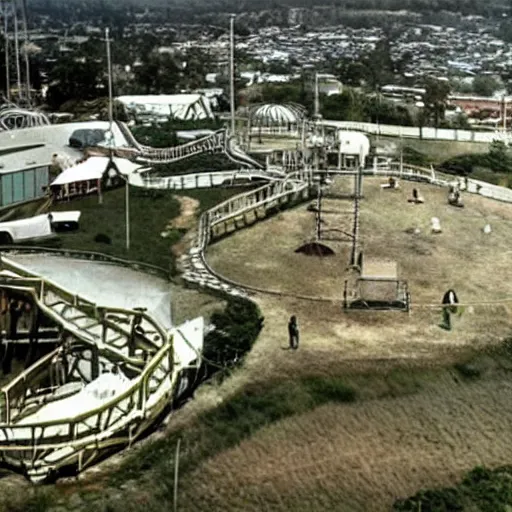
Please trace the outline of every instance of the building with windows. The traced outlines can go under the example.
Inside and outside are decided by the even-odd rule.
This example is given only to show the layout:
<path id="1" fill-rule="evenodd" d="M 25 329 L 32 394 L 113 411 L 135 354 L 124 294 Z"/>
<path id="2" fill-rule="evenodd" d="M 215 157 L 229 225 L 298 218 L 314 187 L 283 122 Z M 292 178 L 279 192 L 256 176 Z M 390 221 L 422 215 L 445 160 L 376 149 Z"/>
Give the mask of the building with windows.
<path id="1" fill-rule="evenodd" d="M 95 122 L 76 123 L 42 126 L 5 131 L 0 131 L 0 209 L 6 207 L 44 197 L 47 193 L 50 182 L 50 168 L 55 159 L 55 154 L 71 163 L 75 163 L 83 158 L 82 150 L 89 145 L 107 145 L 109 141 L 109 122 Z M 116 124 L 113 124 L 113 131 L 114 145 L 118 147 L 127 146 L 127 142 Z"/>

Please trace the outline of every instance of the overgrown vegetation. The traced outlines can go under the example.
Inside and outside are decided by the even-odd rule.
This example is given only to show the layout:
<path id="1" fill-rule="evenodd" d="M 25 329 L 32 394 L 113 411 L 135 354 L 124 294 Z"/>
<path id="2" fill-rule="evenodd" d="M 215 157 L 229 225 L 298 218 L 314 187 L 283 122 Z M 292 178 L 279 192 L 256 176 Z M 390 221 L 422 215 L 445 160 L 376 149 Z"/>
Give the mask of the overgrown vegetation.
<path id="1" fill-rule="evenodd" d="M 181 144 L 183 142 L 178 140 L 176 131 L 195 130 L 217 130 L 223 127 L 222 122 L 217 119 L 210 120 L 206 119 L 199 121 L 190 121 L 174 120 L 157 125 L 144 126 L 140 125 L 132 128 L 133 135 L 141 144 L 159 148 L 174 146 Z"/>
<path id="2" fill-rule="evenodd" d="M 459 373 L 462 376 L 468 379 L 475 379 L 481 376 L 481 370 L 473 364 L 469 363 L 458 363 L 453 366 Z"/>
<path id="3" fill-rule="evenodd" d="M 454 487 L 434 490 L 425 490 L 421 491 L 411 498 L 395 502 L 393 510 L 397 512 L 463 512 L 467 511 L 482 512 L 508 512 L 512 507 L 512 466 L 506 466 L 493 470 L 481 467 L 477 467 L 468 473 L 460 484 Z"/>
<path id="4" fill-rule="evenodd" d="M 215 312 L 210 319 L 216 329 L 206 335 L 205 339 L 204 354 L 209 371 L 213 372 L 217 367 L 231 367 L 238 362 L 252 347 L 262 327 L 264 319 L 261 314 L 257 305 L 250 300 L 239 298 L 230 298 L 224 310 Z"/>
<path id="5" fill-rule="evenodd" d="M 495 141 L 491 144 L 488 153 L 476 154 L 467 154 L 456 156 L 447 160 L 438 166 L 439 171 L 461 176 L 470 176 L 473 178 L 478 178 L 498 184 L 508 186 L 512 185 L 512 156 L 507 146 L 501 141 Z"/>

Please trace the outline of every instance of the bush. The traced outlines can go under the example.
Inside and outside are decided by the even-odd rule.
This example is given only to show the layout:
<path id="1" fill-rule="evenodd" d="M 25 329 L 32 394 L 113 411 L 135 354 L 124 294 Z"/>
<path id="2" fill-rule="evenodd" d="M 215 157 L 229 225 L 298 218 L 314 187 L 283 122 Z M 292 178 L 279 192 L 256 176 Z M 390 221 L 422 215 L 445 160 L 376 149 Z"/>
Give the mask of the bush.
<path id="1" fill-rule="evenodd" d="M 466 475 L 462 482 L 457 487 L 434 490 L 425 490 L 421 491 L 411 498 L 396 501 L 393 510 L 397 512 L 415 512 L 419 510 L 423 512 L 445 512 L 469 510 L 484 512 L 506 512 L 512 508 L 512 467 L 504 467 L 492 470 L 482 467 L 476 467 Z"/>
<path id="2" fill-rule="evenodd" d="M 304 379 L 303 381 L 315 401 L 319 405 L 328 402 L 354 402 L 356 399 L 356 391 L 337 378 L 329 377 L 312 377 Z"/>
<path id="3" fill-rule="evenodd" d="M 455 369 L 464 377 L 465 377 L 469 379 L 473 379 L 477 378 L 481 376 L 481 371 L 476 367 L 475 366 L 468 363 L 458 363 L 454 365 Z"/>
<path id="4" fill-rule="evenodd" d="M 111 238 L 107 235 L 102 233 L 98 233 L 94 238 L 94 241 L 98 243 L 111 244 Z"/>
<path id="5" fill-rule="evenodd" d="M 393 510 L 397 512 L 415 512 L 419 511 L 426 512 L 462 512 L 464 508 L 461 495 L 456 489 L 450 488 L 421 491 L 413 497 L 405 500 L 398 500 L 394 505 Z"/>
<path id="6" fill-rule="evenodd" d="M 246 352 L 250 350 L 262 327 L 264 320 L 256 304 L 246 299 L 238 298 L 230 298 L 224 310 L 215 312 L 210 320 L 216 329 L 206 335 L 203 355 L 212 370 L 216 366 L 231 366 L 239 361 Z"/>

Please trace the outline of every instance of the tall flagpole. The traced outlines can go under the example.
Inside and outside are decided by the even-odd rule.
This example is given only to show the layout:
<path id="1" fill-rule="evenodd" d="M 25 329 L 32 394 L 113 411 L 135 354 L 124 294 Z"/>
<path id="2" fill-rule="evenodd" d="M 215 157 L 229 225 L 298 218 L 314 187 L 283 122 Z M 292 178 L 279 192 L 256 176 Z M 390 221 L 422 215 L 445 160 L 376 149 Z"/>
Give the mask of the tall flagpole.
<path id="1" fill-rule="evenodd" d="M 235 133 L 235 90 L 234 67 L 234 23 L 235 15 L 231 13 L 230 20 L 230 103 L 231 125 L 231 130 L 233 136 Z"/>

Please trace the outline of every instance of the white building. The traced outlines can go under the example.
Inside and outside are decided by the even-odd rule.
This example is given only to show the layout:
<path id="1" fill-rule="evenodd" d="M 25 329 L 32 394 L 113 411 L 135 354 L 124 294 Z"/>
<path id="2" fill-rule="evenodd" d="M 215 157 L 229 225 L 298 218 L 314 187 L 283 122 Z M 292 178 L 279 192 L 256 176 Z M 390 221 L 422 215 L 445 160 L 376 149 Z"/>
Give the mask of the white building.
<path id="1" fill-rule="evenodd" d="M 338 130 L 337 135 L 339 162 L 339 166 L 342 168 L 359 166 L 360 162 L 364 165 L 369 154 L 370 150 L 370 142 L 368 138 L 365 134 L 356 131 Z"/>

